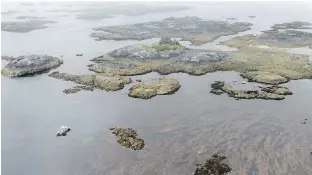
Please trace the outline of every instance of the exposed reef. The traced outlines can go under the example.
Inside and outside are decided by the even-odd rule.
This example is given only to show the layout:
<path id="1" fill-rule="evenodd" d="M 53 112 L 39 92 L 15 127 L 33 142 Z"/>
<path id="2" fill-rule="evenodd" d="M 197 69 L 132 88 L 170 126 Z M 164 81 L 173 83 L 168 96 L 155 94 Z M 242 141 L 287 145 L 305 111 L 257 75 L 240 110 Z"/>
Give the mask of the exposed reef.
<path id="1" fill-rule="evenodd" d="M 144 148 L 145 144 L 143 139 L 139 137 L 137 133 L 134 129 L 130 128 L 121 128 L 115 127 L 109 129 L 112 130 L 112 134 L 113 134 L 117 137 L 117 141 L 121 146 L 132 149 L 133 150 L 141 150 Z"/>
<path id="2" fill-rule="evenodd" d="M 129 89 L 129 93 L 128 96 L 135 98 L 145 99 L 149 99 L 157 95 L 167 95 L 172 94 L 179 90 L 180 86 L 181 87 L 179 83 L 176 79 L 172 78 L 160 78 L 156 81 L 146 82 L 141 82 L 137 84 L 136 84 Z"/>
<path id="3" fill-rule="evenodd" d="M 34 55 L 28 55 L 20 56 L 16 58 L 10 57 L 2 57 L 2 59 L 9 59 L 10 61 L 2 70 L 1 72 L 3 76 L 10 77 L 17 77 L 31 75 L 45 72 L 50 70 L 59 66 L 63 63 L 63 60 L 59 59 L 59 58 L 46 55 L 36 55 L 32 54 Z"/>
<path id="4" fill-rule="evenodd" d="M 68 89 L 64 89 L 63 92 L 66 94 L 76 93 L 83 90 L 88 91 L 93 91 L 94 89 L 93 87 L 89 86 L 75 86 L 73 87 Z"/>
<path id="5" fill-rule="evenodd" d="M 126 77 L 115 76 L 107 74 L 89 75 L 75 75 L 64 73 L 60 73 L 56 71 L 57 72 L 52 72 L 49 76 L 54 78 L 63 80 L 68 81 L 75 82 L 75 83 L 83 85 L 108 91 L 116 91 L 122 89 L 123 89 L 125 84 L 129 84 L 132 82 L 130 78 Z M 81 89 L 81 87 L 79 88 L 74 88 L 74 90 L 65 90 L 65 92 L 78 91 L 80 91 L 77 89 Z"/>
<path id="6" fill-rule="evenodd" d="M 237 22 L 230 24 L 226 22 L 222 21 L 206 21 L 201 19 L 197 17 L 184 17 L 178 18 L 170 17 L 161 21 L 142 23 L 133 24 L 129 25 L 116 26 L 100 27 L 94 28 L 95 32 L 90 35 L 98 40 L 142 40 L 146 39 L 166 37 L 179 38 L 190 42 L 195 45 L 199 45 L 214 41 L 216 39 L 222 36 L 237 34 L 237 33 L 249 30 L 252 25 L 251 23 L 243 22 Z"/>
<path id="7" fill-rule="evenodd" d="M 217 81 L 212 84 L 211 85 L 212 90 L 210 92 L 217 95 L 220 95 L 224 93 L 228 94 L 229 97 L 232 97 L 238 99 L 256 99 L 275 100 L 281 100 L 285 99 L 285 95 L 292 95 L 292 93 L 287 87 L 277 86 L 263 87 L 262 86 L 260 90 L 242 90 L 236 89 L 229 85 L 221 81 Z"/>

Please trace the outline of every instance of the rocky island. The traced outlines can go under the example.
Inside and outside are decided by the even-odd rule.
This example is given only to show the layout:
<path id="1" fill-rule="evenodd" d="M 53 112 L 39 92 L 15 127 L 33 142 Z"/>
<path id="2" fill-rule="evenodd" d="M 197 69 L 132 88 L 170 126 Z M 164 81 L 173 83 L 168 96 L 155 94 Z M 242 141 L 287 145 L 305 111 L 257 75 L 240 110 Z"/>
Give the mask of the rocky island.
<path id="1" fill-rule="evenodd" d="M 30 32 L 34 30 L 38 30 L 47 28 L 46 24 L 49 24 L 56 23 L 56 21 L 44 20 L 28 20 L 30 21 L 19 22 L 21 21 L 15 22 L 2 22 L 1 25 L 1 30 L 4 31 L 10 32 L 25 33 Z"/>
<path id="2" fill-rule="evenodd" d="M 274 50 L 265 48 L 247 47 L 241 47 L 238 51 L 230 52 L 207 50 L 196 50 L 187 48 L 181 45 L 177 41 L 173 41 L 167 38 L 162 38 L 160 42 L 148 45 L 141 44 L 128 46 L 114 50 L 105 55 L 94 58 L 90 61 L 96 63 L 89 66 L 89 70 L 99 73 L 109 73 L 122 76 L 127 76 L 140 75 L 152 72 L 156 72 L 162 75 L 166 75 L 172 73 L 186 73 L 192 75 L 202 75 L 210 72 L 221 71 L 236 71 L 242 73 L 241 76 L 251 81 L 267 84 L 279 84 L 287 82 L 294 79 L 308 79 L 312 78 L 312 67 L 310 64 L 309 57 L 305 55 L 298 55 L 290 54 L 282 50 Z"/>
<path id="3" fill-rule="evenodd" d="M 211 89 L 212 88 L 210 92 L 217 95 L 220 95 L 224 93 L 228 94 L 229 97 L 232 97 L 238 99 L 256 99 L 275 100 L 281 100 L 285 99 L 285 95 L 292 95 L 292 93 L 287 87 L 277 86 L 261 87 L 261 90 L 240 90 L 236 89 L 231 86 L 220 81 L 217 81 L 212 84 L 211 85 Z"/>
<path id="4" fill-rule="evenodd" d="M 294 30 L 293 29 L 312 29 L 312 23 L 303 22 L 295 21 L 296 22 L 277 24 L 271 27 L 273 29 L 264 31 L 260 35 L 256 36 L 252 35 L 246 35 L 241 37 L 237 37 L 231 40 L 226 41 L 221 43 L 230 47 L 242 48 L 243 47 L 254 47 L 267 48 L 271 47 L 278 48 L 293 48 L 311 46 L 312 42 L 312 33 L 302 31 Z"/>
<path id="5" fill-rule="evenodd" d="M 126 77 L 116 76 L 109 74 L 88 75 L 74 75 L 65 73 L 61 73 L 56 71 L 57 72 L 53 72 L 48 76 L 58 79 L 74 82 L 78 84 L 84 85 L 86 86 L 76 86 L 70 89 L 65 89 L 63 92 L 67 94 L 71 93 L 75 93 L 81 90 L 91 90 L 92 92 L 93 88 L 95 88 L 107 91 L 116 91 L 122 89 L 123 89 L 125 84 L 129 84 L 133 81 L 130 78 Z"/>
<path id="6" fill-rule="evenodd" d="M 16 58 L 10 57 L 2 57 L 2 59 L 9 59 L 10 61 L 2 70 L 1 72 L 3 76 L 10 77 L 17 77 L 31 75 L 40 73 L 48 71 L 59 66 L 63 63 L 63 60 L 59 59 L 59 58 L 46 55 L 27 55 L 23 56 L 20 56 Z"/>
<path id="7" fill-rule="evenodd" d="M 154 38 L 168 37 L 175 38 L 182 38 L 183 40 L 190 41 L 192 44 L 197 45 L 205 44 L 205 43 L 213 41 L 221 36 L 231 35 L 250 30 L 251 23 L 243 22 L 237 22 L 230 24 L 224 21 L 206 21 L 201 19 L 197 17 L 184 17 L 178 18 L 170 17 L 161 21 L 142 23 L 135 24 L 129 25 L 116 26 L 98 27 L 93 29 L 96 31 L 89 36 L 96 38 L 96 40 L 142 40 Z"/>
<path id="8" fill-rule="evenodd" d="M 148 82 L 141 82 L 137 84 L 136 84 L 129 89 L 129 93 L 128 96 L 135 98 L 145 99 L 149 99 L 157 95 L 167 95 L 172 94 L 179 90 L 180 86 L 181 87 L 179 83 L 176 79 L 172 78 L 160 78 L 156 81 Z"/>
<path id="9" fill-rule="evenodd" d="M 112 130 L 112 134 L 113 134 L 117 137 L 117 141 L 121 146 L 132 149 L 133 150 L 140 150 L 144 148 L 145 144 L 143 139 L 138 137 L 138 135 L 136 131 L 131 128 L 121 128 L 115 127 L 109 129 Z"/>

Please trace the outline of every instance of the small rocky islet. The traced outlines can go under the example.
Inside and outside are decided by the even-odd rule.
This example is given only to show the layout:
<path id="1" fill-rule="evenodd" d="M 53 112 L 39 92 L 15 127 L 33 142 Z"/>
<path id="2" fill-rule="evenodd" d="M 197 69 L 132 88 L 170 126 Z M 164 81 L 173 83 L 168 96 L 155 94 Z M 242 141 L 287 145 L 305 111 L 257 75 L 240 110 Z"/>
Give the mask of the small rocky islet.
<path id="1" fill-rule="evenodd" d="M 69 93 L 73 93 L 78 92 L 82 90 L 88 90 L 93 91 L 94 87 L 95 88 L 107 91 L 116 91 L 122 89 L 123 89 L 126 84 L 130 84 L 132 82 L 131 78 L 127 77 L 117 76 L 111 74 L 107 74 L 87 75 L 76 75 L 65 73 L 61 73 L 57 71 L 55 71 L 48 75 L 50 77 L 67 81 L 75 82 L 76 83 L 85 86 L 76 86 L 70 89 L 65 89 L 63 92 L 67 94 Z"/>
<path id="2" fill-rule="evenodd" d="M 286 95 L 292 95 L 292 93 L 287 87 L 277 86 L 275 85 L 267 87 L 259 87 L 262 89 L 258 90 L 241 90 L 233 88 L 232 86 L 222 81 L 217 81 L 211 84 L 211 93 L 218 95 L 225 93 L 230 97 L 232 97 L 238 99 L 256 99 L 275 100 L 284 100 Z"/>
<path id="3" fill-rule="evenodd" d="M 1 74 L 4 76 L 9 77 L 17 77 L 26 76 L 30 75 L 37 74 L 48 71 L 54 68 L 59 67 L 62 63 L 63 65 L 63 60 L 56 57 L 45 55 L 37 55 L 31 54 L 33 55 L 25 55 L 17 57 L 4 56 L 0 57 L 4 60 L 6 60 L 10 62 L 1 70 Z"/>
<path id="4" fill-rule="evenodd" d="M 23 21 L 9 21 L 1 22 L 1 29 L 2 31 L 20 33 L 27 33 L 35 30 L 39 30 L 44 29 L 48 27 L 47 24 L 51 24 L 56 23 L 56 21 L 40 19 L 31 19 L 33 20 Z"/>
<path id="5" fill-rule="evenodd" d="M 116 137 L 117 138 L 117 142 L 122 146 L 126 148 L 129 148 L 136 151 L 138 150 L 142 150 L 144 148 L 145 144 L 143 139 L 139 137 L 137 133 L 134 129 L 130 128 L 126 128 L 112 127 L 114 128 L 109 128 Z"/>

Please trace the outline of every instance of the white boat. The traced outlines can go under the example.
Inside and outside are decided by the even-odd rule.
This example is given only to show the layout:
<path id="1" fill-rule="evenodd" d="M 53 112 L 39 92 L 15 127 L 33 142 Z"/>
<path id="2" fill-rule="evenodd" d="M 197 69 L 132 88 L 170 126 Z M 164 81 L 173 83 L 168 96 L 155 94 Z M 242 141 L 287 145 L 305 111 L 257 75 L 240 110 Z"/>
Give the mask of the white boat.
<path id="1" fill-rule="evenodd" d="M 67 126 L 61 126 L 61 127 L 60 131 L 58 131 L 56 136 L 58 137 L 61 136 L 66 136 L 69 131 L 71 130 L 70 126 L 66 125 Z"/>

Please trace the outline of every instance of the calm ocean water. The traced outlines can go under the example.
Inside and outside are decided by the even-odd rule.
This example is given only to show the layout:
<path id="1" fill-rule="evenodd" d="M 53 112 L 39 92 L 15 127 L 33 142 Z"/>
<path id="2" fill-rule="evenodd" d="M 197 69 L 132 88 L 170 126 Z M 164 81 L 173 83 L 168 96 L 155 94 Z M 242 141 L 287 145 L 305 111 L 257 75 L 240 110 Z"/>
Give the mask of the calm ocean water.
<path id="1" fill-rule="evenodd" d="M 311 122 L 312 118 L 312 80 L 292 81 L 286 85 L 295 93 L 282 101 L 246 100 L 237 101 L 226 96 L 217 96 L 210 94 L 210 83 L 216 80 L 224 80 L 229 81 L 242 80 L 236 72 L 217 72 L 202 76 L 194 77 L 183 74 L 168 75 L 178 78 L 182 87 L 176 94 L 168 96 L 158 96 L 148 101 L 129 98 L 126 94 L 130 86 L 116 92 L 106 92 L 98 90 L 94 92 L 81 92 L 71 95 L 62 94 L 63 89 L 73 86 L 72 83 L 50 78 L 45 74 L 32 77 L 12 79 L 1 77 L 2 105 L 2 173 L 7 175 L 34 174 L 73 174 L 77 175 L 88 174 L 121 174 L 176 175 L 191 174 L 196 164 L 218 151 L 227 156 L 229 165 L 233 168 L 233 174 L 301 174 L 312 174 L 312 134 Z M 37 4 L 29 7 L 11 3 L 2 4 L 2 12 L 14 10 L 19 12 L 8 15 L 2 15 L 2 21 L 16 21 L 16 16 L 37 16 L 58 21 L 45 29 L 24 33 L 1 32 L 2 55 L 45 54 L 56 56 L 63 55 L 64 63 L 57 71 L 79 74 L 91 73 L 86 66 L 92 58 L 124 46 L 137 43 L 150 43 L 158 39 L 153 39 L 142 41 L 96 41 L 89 37 L 94 26 L 115 25 L 161 20 L 167 17 L 196 16 L 206 19 L 221 20 L 230 17 L 236 17 L 238 21 L 253 22 L 252 30 L 238 34 L 258 33 L 276 23 L 289 22 L 296 20 L 311 22 L 312 3 L 246 3 L 208 3 L 204 4 L 188 3 L 189 10 L 134 16 L 118 16 L 98 21 L 87 21 L 75 19 L 75 15 L 65 11 L 51 12 L 51 10 L 80 8 L 80 3 L 73 3 Z M 132 127 L 145 139 L 146 147 L 140 153 L 125 149 L 118 145 L 108 129 L 113 126 Z M 67 137 L 55 138 L 56 131 L 64 124 L 70 125 L 73 129 Z M 215 43 L 235 36 L 220 37 L 216 42 L 199 47 L 226 50 L 230 49 Z M 158 74 L 147 74 L 138 78 L 147 79 L 158 77 Z M 312 54 L 310 49 L 297 49 L 293 52 Z M 299 124 L 305 118 L 309 119 L 306 125 Z M 75 53 L 83 53 L 83 57 L 76 57 Z M 255 14 L 254 20 L 247 17 Z M 7 63 L 2 61 L 2 67 Z"/>

